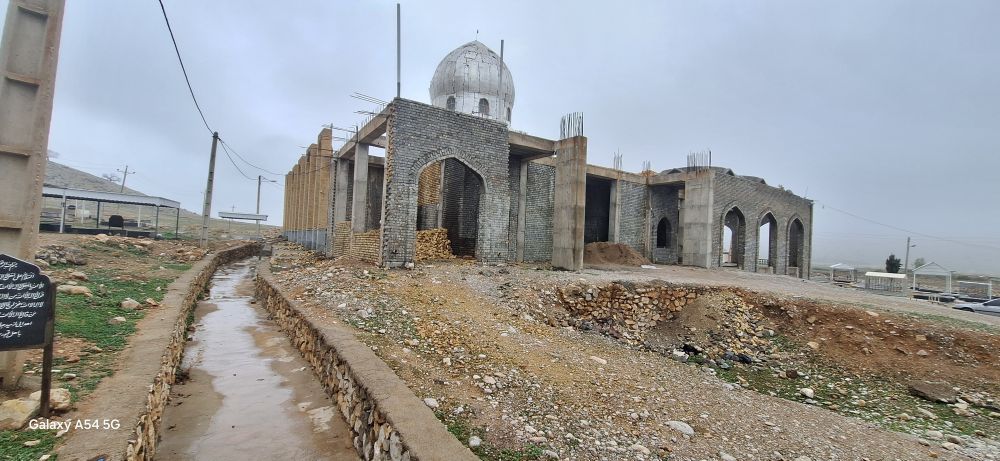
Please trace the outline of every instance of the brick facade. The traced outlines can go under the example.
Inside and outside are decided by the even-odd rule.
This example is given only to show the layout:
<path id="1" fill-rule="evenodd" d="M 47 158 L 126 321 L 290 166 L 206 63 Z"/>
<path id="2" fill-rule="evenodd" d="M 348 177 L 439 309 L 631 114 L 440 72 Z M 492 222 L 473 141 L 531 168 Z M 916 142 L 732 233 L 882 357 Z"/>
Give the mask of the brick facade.
<path id="1" fill-rule="evenodd" d="M 554 197 L 555 191 L 555 167 L 536 163 L 530 162 L 527 169 L 527 187 L 525 211 L 524 261 L 537 262 L 550 261 L 552 257 Z"/>
<path id="2" fill-rule="evenodd" d="M 508 257 L 509 208 L 510 204 L 508 169 L 509 148 L 507 127 L 504 123 L 398 98 L 390 106 L 387 126 L 385 218 L 382 240 L 382 264 L 391 268 L 413 263 L 417 218 L 418 179 L 424 168 L 436 161 L 452 158 L 460 161 L 482 180 L 482 199 L 479 208 L 476 259 L 486 263 L 506 262 Z"/>
<path id="3" fill-rule="evenodd" d="M 796 219 L 801 223 L 804 231 L 802 249 L 801 268 L 809 268 L 811 263 L 811 249 L 812 207 L 811 201 L 795 195 L 791 192 L 767 185 L 755 179 L 731 175 L 725 170 L 716 170 L 714 179 L 713 234 L 713 250 L 712 267 L 719 267 L 722 253 L 722 229 L 724 216 L 735 207 L 739 209 L 745 218 L 744 249 L 741 260 L 743 269 L 750 271 L 757 271 L 757 259 L 767 259 L 767 257 L 758 258 L 759 227 L 762 220 L 769 213 L 774 216 L 777 226 L 777 261 L 772 263 L 776 274 L 788 274 L 789 229 Z M 808 271 L 802 271 L 801 276 L 806 277 Z"/>

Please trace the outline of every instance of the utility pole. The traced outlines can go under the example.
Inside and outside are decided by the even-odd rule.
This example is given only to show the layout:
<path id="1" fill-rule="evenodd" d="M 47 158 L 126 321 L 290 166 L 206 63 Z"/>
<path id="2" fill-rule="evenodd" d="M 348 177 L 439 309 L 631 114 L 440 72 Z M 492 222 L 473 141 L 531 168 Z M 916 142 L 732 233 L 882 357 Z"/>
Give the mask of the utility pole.
<path id="1" fill-rule="evenodd" d="M 258 178 L 257 194 L 256 209 L 256 214 L 260 215 L 260 199 L 261 191 L 262 175 L 259 175 Z M 259 240 L 261 238 L 260 227 L 260 221 L 258 218 L 257 223 L 257 236 Z"/>
<path id="2" fill-rule="evenodd" d="M 125 184 L 127 177 L 130 173 L 134 175 L 135 171 L 129 171 L 129 167 L 126 163 L 124 170 L 118 169 L 116 171 L 123 173 L 122 182 L 121 184 L 120 193 L 123 193 L 124 191 Z"/>
<path id="3" fill-rule="evenodd" d="M 200 245 L 204 247 L 207 246 L 208 238 L 208 231 L 211 208 L 212 195 L 214 182 L 214 175 L 217 146 L 219 137 L 217 132 L 213 132 L 213 137 L 210 158 L 209 168 L 203 210 L 203 219 Z"/>

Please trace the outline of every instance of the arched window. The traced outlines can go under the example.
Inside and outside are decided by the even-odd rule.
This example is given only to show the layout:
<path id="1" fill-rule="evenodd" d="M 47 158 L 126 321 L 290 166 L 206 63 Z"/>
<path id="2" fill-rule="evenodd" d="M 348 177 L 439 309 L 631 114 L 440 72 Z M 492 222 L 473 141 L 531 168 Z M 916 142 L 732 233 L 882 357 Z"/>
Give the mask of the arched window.
<path id="1" fill-rule="evenodd" d="M 656 248 L 667 248 L 670 246 L 671 234 L 672 229 L 669 222 L 666 218 L 662 218 L 659 222 L 657 227 Z"/>
<path id="2" fill-rule="evenodd" d="M 511 109 L 509 106 L 507 109 L 507 121 L 510 122 L 511 120 Z"/>
<path id="3" fill-rule="evenodd" d="M 489 116 L 490 114 L 489 102 L 484 98 L 480 98 L 478 107 L 480 115 L 485 116 Z"/>
<path id="4" fill-rule="evenodd" d="M 447 109 L 451 110 L 455 110 L 456 104 L 455 97 L 453 96 L 449 96 L 447 100 L 446 105 Z"/>

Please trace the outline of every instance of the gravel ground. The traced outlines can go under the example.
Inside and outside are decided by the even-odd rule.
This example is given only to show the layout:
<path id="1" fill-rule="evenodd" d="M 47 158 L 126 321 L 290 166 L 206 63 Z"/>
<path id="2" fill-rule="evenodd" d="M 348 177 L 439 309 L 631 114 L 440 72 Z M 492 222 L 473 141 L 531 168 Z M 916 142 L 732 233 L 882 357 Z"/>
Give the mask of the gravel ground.
<path id="1" fill-rule="evenodd" d="M 611 272 L 588 269 L 580 273 L 540 271 L 527 267 L 484 268 L 463 261 L 425 265 L 411 271 L 384 271 L 368 266 L 314 259 L 293 245 L 281 244 L 272 260 L 277 280 L 318 322 L 345 322 L 355 326 L 359 339 L 369 344 L 460 438 L 486 459 L 577 459 L 581 460 L 722 459 L 811 460 L 828 459 L 966 459 L 956 447 L 891 431 L 811 405 L 764 395 L 718 379 L 710 370 L 677 362 L 658 353 L 635 349 L 596 333 L 550 326 L 537 319 L 536 309 L 552 287 L 569 282 L 664 279 L 674 282 L 744 287 L 783 294 L 898 310 L 915 309 L 919 315 L 942 315 L 967 322 L 986 320 L 927 304 L 854 292 L 784 277 L 672 267 L 639 271 Z"/>

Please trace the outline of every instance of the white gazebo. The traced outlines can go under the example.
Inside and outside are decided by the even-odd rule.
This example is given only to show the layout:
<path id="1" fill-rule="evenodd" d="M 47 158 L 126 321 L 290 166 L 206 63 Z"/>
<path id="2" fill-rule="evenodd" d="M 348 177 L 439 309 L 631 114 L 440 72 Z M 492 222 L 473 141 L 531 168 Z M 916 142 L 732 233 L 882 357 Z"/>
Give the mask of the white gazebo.
<path id="1" fill-rule="evenodd" d="M 852 266 L 842 263 L 839 263 L 829 266 L 830 280 L 832 282 L 845 282 L 852 283 L 856 281 L 856 268 Z"/>
<path id="2" fill-rule="evenodd" d="M 927 277 L 943 278 L 944 282 L 944 286 L 943 293 L 952 293 L 952 272 L 935 262 L 931 262 L 914 269 L 912 273 L 912 289 L 915 290 L 922 288 L 918 280 L 920 276 Z M 935 286 L 924 288 L 933 291 L 938 291 L 940 288 L 939 284 Z"/>

